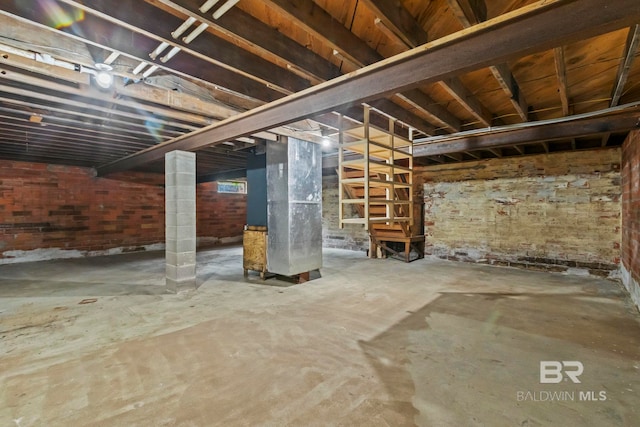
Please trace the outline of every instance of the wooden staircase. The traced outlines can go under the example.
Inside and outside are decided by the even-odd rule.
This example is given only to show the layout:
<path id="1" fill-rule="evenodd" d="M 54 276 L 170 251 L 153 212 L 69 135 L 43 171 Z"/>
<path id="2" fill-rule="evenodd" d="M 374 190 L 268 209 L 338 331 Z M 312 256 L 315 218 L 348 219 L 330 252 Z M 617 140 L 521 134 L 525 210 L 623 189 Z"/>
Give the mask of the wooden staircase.
<path id="1" fill-rule="evenodd" d="M 370 237 L 369 257 L 386 257 L 389 253 L 401 257 L 407 262 L 411 261 L 411 249 L 417 253 L 416 259 L 424 257 L 424 236 L 422 232 L 421 209 L 416 209 L 413 194 L 413 159 L 412 152 L 413 144 L 410 139 L 401 137 L 394 133 L 395 120 L 390 118 L 387 130 L 370 124 L 370 116 L 374 111 L 365 105 L 364 125 L 341 130 L 339 149 L 339 191 L 340 209 L 339 216 L 341 229 L 345 224 L 361 224 L 369 231 Z"/>

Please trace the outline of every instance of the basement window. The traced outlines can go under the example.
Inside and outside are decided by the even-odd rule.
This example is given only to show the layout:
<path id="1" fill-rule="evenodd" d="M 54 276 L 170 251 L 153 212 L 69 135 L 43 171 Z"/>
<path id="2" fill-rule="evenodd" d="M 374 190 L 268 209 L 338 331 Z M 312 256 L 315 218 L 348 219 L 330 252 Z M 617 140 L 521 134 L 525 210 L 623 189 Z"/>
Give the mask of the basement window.
<path id="1" fill-rule="evenodd" d="M 217 188 L 218 193 L 226 193 L 247 194 L 247 183 L 242 181 L 219 181 Z"/>

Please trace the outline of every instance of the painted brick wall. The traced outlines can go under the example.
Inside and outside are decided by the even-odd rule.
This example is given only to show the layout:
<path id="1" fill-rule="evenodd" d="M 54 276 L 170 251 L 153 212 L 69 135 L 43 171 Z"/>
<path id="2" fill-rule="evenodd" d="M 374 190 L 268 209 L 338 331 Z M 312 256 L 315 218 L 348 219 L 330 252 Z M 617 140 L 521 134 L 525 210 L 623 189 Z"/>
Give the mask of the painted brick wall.
<path id="1" fill-rule="evenodd" d="M 630 133 L 623 146 L 622 162 L 622 269 L 623 283 L 630 293 L 636 305 L 640 308 L 640 131 L 635 131 Z"/>
<path id="2" fill-rule="evenodd" d="M 616 275 L 620 261 L 621 225 L 620 149 L 602 150 L 541 155 L 519 158 L 497 159 L 421 168 L 418 177 L 424 182 L 426 253 L 445 258 L 468 261 L 482 261 L 496 264 L 557 271 L 578 268 L 603 276 Z"/>
<path id="3" fill-rule="evenodd" d="M 349 224 L 342 229 L 339 228 L 338 178 L 336 174 L 323 176 L 323 198 L 322 202 L 323 216 L 322 221 L 323 231 L 323 246 L 325 247 L 366 251 L 368 248 L 368 234 L 361 225 Z"/>
<path id="4" fill-rule="evenodd" d="M 164 176 L 159 174 L 123 173 L 104 178 L 95 178 L 91 169 L 78 167 L 7 161 L 0 161 L 0 263 L 115 253 L 126 251 L 164 248 Z M 219 241 L 240 236 L 245 219 L 245 195 L 217 195 L 214 184 L 198 185 L 198 237 L 206 243 Z M 215 218 L 217 214 L 230 216 L 221 220 Z"/>

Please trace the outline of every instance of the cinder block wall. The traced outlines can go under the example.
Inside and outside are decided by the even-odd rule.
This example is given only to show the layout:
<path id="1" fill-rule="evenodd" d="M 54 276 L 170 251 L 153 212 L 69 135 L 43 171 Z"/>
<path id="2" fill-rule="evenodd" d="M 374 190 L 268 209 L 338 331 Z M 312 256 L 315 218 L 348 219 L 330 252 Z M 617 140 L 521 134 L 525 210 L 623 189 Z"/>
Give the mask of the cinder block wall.
<path id="1" fill-rule="evenodd" d="M 607 149 L 531 156 L 519 158 L 494 159 L 421 168 L 418 175 L 424 184 L 426 253 L 447 259 L 488 263 L 554 271 L 564 271 L 578 268 L 600 276 L 614 276 L 618 274 L 620 258 L 621 232 L 620 171 L 621 149 Z"/>
<path id="2" fill-rule="evenodd" d="M 103 178 L 94 178 L 92 170 L 88 168 L 9 161 L 0 161 L 0 263 L 118 253 L 127 251 L 161 249 L 164 244 L 164 176 L 160 174 L 138 173 L 122 173 Z M 245 195 L 215 194 L 215 183 L 199 185 L 197 190 L 198 222 L 198 236 L 203 243 L 211 243 L 240 240 L 245 218 Z"/>
<path id="3" fill-rule="evenodd" d="M 361 225 L 348 224 L 342 229 L 339 228 L 338 178 L 337 174 L 323 176 L 323 198 L 322 202 L 323 214 L 322 222 L 323 242 L 324 247 L 366 251 L 368 248 L 368 234 Z M 346 208 L 352 208 L 350 205 Z"/>
<path id="4" fill-rule="evenodd" d="M 635 131 L 630 133 L 623 146 L 622 162 L 622 277 L 624 285 L 629 291 L 636 305 L 640 308 L 640 131 Z"/>

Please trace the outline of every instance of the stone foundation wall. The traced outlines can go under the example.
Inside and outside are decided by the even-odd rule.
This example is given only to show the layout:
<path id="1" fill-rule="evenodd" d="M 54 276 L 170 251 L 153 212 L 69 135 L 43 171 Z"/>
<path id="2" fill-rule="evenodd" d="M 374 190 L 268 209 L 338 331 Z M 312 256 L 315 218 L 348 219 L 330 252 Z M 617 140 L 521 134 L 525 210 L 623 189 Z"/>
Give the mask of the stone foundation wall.
<path id="1" fill-rule="evenodd" d="M 607 277 L 616 277 L 619 273 L 621 238 L 621 205 L 620 149 L 572 152 L 503 159 L 494 159 L 421 168 L 418 175 L 424 186 L 426 253 L 443 258 L 554 271 L 582 272 Z"/>

